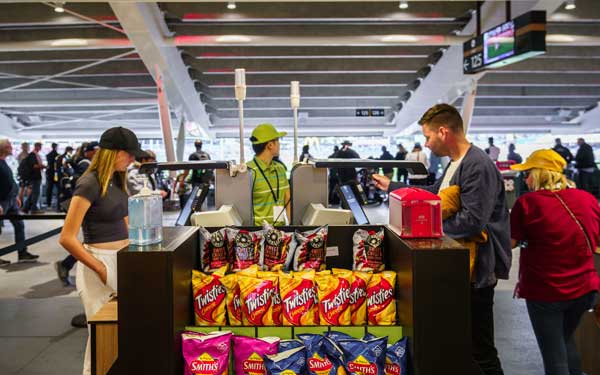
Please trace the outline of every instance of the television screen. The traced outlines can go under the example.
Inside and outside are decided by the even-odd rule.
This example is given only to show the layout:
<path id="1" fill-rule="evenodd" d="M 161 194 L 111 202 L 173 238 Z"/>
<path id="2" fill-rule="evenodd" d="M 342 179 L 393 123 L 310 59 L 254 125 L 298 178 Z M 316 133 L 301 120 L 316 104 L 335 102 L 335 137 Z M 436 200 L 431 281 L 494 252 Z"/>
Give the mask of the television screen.
<path id="1" fill-rule="evenodd" d="M 493 29 L 488 31 L 483 34 L 484 60 L 484 66 L 501 60 L 507 57 L 514 55 L 515 51 L 515 30 L 513 21 L 509 21 Z"/>

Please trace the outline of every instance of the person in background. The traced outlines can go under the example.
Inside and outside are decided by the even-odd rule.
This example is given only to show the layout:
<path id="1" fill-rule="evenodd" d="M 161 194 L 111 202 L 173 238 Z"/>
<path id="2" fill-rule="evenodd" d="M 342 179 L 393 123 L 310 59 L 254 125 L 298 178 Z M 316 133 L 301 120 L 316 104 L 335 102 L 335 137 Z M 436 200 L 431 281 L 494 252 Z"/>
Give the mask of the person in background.
<path id="1" fill-rule="evenodd" d="M 450 156 L 451 161 L 440 178 L 434 185 L 421 187 L 436 194 L 450 186 L 457 185 L 460 190 L 460 208 L 458 212 L 443 221 L 443 232 L 454 239 L 469 238 L 485 231 L 489 239 L 476 248 L 477 258 L 474 269 L 474 276 L 471 286 L 471 307 L 472 347 L 473 365 L 486 375 L 502 375 L 503 371 L 494 342 L 494 323 L 493 312 L 494 290 L 498 279 L 508 279 L 512 258 L 509 218 L 503 179 L 496 166 L 485 152 L 468 141 L 464 132 L 463 121 L 455 107 L 447 104 L 439 104 L 430 108 L 419 121 L 428 148 L 438 156 Z M 402 183 L 392 183 L 384 176 L 374 175 L 373 179 L 380 189 L 390 191 L 407 186 Z"/>
<path id="2" fill-rule="evenodd" d="M 73 151 L 73 147 L 67 146 L 62 154 L 58 155 L 55 161 L 55 171 L 57 177 L 58 197 L 57 211 L 60 212 L 61 210 L 61 203 L 70 198 L 71 197 L 71 193 L 68 188 L 70 185 L 70 180 L 73 174 L 73 169 L 70 167 L 71 155 Z"/>
<path id="3" fill-rule="evenodd" d="M 17 215 L 21 202 L 18 197 L 18 186 L 15 181 L 12 170 L 8 165 L 6 161 L 7 157 L 12 155 L 13 150 L 10 140 L 6 139 L 0 139 L 0 215 Z M 10 221 L 14 228 L 15 242 L 18 248 L 18 262 L 35 262 L 39 256 L 29 253 L 25 241 L 25 232 L 24 223 L 22 219 L 9 218 Z M 6 265 L 11 262 L 0 258 L 0 265 Z"/>
<path id="4" fill-rule="evenodd" d="M 291 220 L 290 189 L 285 169 L 281 163 L 273 162 L 273 157 L 280 154 L 280 144 L 279 139 L 287 134 L 286 132 L 278 132 L 273 125 L 264 123 L 259 125 L 254 129 L 250 138 L 255 155 L 253 159 L 247 163 L 247 167 L 252 169 L 253 183 L 253 208 L 254 224 L 261 227 L 265 221 L 273 225 L 286 225 L 285 212 Z"/>
<path id="5" fill-rule="evenodd" d="M 397 152 L 395 158 L 395 160 L 405 160 L 408 153 L 408 152 L 400 142 L 397 146 Z M 397 173 L 397 177 L 398 181 L 406 183 L 408 183 L 408 172 L 406 169 L 398 168 Z"/>
<path id="6" fill-rule="evenodd" d="M 429 162 L 426 154 L 422 150 L 420 143 L 415 143 L 413 150 L 407 156 L 405 160 L 408 161 L 413 161 L 422 162 L 425 166 L 426 169 L 429 169 Z M 415 186 L 420 186 L 427 185 L 428 174 L 423 175 L 414 174 L 408 173 L 409 184 Z"/>
<path id="7" fill-rule="evenodd" d="M 584 312 L 591 308 L 600 285 L 600 280 L 594 265 L 593 257 L 600 234 L 600 208 L 595 197 L 585 191 L 573 188 L 573 183 L 562 173 L 567 163 L 561 155 L 552 150 L 537 150 L 530 155 L 524 163 L 511 166 L 513 170 L 527 172 L 526 182 L 530 192 L 519 197 L 512 208 L 510 217 L 512 245 L 521 244 L 519 278 L 515 292 L 517 296 L 526 300 L 527 309 L 542 356 L 546 374 L 582 374 L 581 362 L 574 339 L 574 333 Z"/>
<path id="8" fill-rule="evenodd" d="M 144 180 L 148 178 L 148 188 L 159 191 L 163 200 L 168 198 L 169 192 L 162 184 L 162 179 L 157 176 L 158 173 L 148 175 L 140 173 L 139 170 L 141 164 L 145 163 L 156 162 L 156 154 L 151 150 L 144 150 L 144 154 L 136 158 L 136 161 L 129 166 L 127 172 L 127 183 L 129 194 L 134 195 L 138 194 L 144 186 Z"/>
<path id="9" fill-rule="evenodd" d="M 302 162 L 307 162 L 312 159 L 313 159 L 313 157 L 309 152 L 309 145 L 304 145 L 302 151 L 301 156 L 300 154 L 299 161 Z"/>
<path id="10" fill-rule="evenodd" d="M 593 190 L 593 183 L 592 181 L 594 172 L 597 168 L 592 147 L 588 144 L 587 144 L 583 138 L 578 138 L 577 143 L 579 147 L 575 156 L 575 168 L 578 170 L 577 187 L 591 193 Z"/>
<path id="11" fill-rule="evenodd" d="M 357 183 L 357 172 L 355 168 L 337 168 L 338 184 Z M 359 154 L 351 148 L 352 144 L 350 141 L 346 140 L 342 142 L 342 146 L 336 154 L 335 158 L 344 159 L 360 159 Z"/>
<path id="12" fill-rule="evenodd" d="M 36 142 L 33 150 L 23 162 L 26 165 L 29 172 L 29 179 L 28 181 L 31 187 L 31 191 L 26 198 L 23 210 L 26 212 L 37 213 L 42 212 L 39 207 L 38 203 L 40 194 L 42 178 L 42 171 L 45 167 L 40 156 L 40 152 L 42 148 L 42 143 Z"/>
<path id="13" fill-rule="evenodd" d="M 336 184 L 337 186 L 338 180 L 337 169 L 331 168 L 327 171 L 329 172 L 328 179 L 328 188 L 329 190 L 328 194 L 329 200 L 328 198 L 329 203 L 335 205 L 340 203 L 340 200 L 335 190 Z M 332 154 L 328 156 L 328 159 L 332 159 L 336 157 L 338 150 L 339 152 L 339 147 L 336 145 L 334 145 Z"/>
<path id="14" fill-rule="evenodd" d="M 81 263 L 77 270 L 76 280 L 78 292 L 82 300 L 87 319 L 92 316 L 117 292 L 117 251 L 128 245 L 128 197 L 126 183 L 126 170 L 135 158 L 142 154 L 137 138 L 131 130 L 120 127 L 114 127 L 105 131 L 100 138 L 99 149 L 85 173 L 78 179 L 73 197 L 60 236 L 59 243 Z M 83 369 L 83 374 L 91 374 L 91 344 L 88 336 Z M 83 231 L 83 244 L 77 237 L 80 227 Z"/>
<path id="15" fill-rule="evenodd" d="M 190 181 L 193 186 L 204 184 L 209 184 L 213 178 L 213 171 L 209 169 L 197 169 L 191 171 L 191 177 Z M 202 150 L 203 142 L 198 138 L 194 143 L 195 151 L 189 155 L 188 160 L 191 161 L 200 161 L 211 160 L 210 156 L 206 151 Z M 188 178 L 190 171 L 186 170 L 182 175 L 178 176 L 179 186 L 178 190 L 180 199 L 180 205 L 182 208 L 185 204 L 186 191 L 185 184 Z"/>
<path id="16" fill-rule="evenodd" d="M 52 207 L 52 202 L 54 194 L 54 190 L 56 186 L 58 192 L 58 179 L 56 175 L 56 167 L 55 163 L 56 159 L 59 155 L 57 151 L 58 143 L 52 143 L 51 146 L 52 150 L 46 156 L 47 163 L 46 174 L 46 204 L 49 209 Z"/>
<path id="17" fill-rule="evenodd" d="M 99 144 L 96 140 L 91 142 L 87 143 L 84 148 L 82 144 L 83 154 L 76 162 L 75 167 L 75 173 L 76 179 L 83 175 L 88 168 L 91 164 L 93 158 L 99 148 Z"/>
<path id="18" fill-rule="evenodd" d="M 570 150 L 561 143 L 561 139 L 556 137 L 555 141 L 555 145 L 553 148 L 553 150 L 563 157 L 563 158 L 566 162 L 567 168 L 569 165 L 573 160 L 574 159 L 572 154 Z"/>
<path id="19" fill-rule="evenodd" d="M 18 155 L 17 158 L 18 163 L 20 164 L 23 160 L 27 158 L 30 152 L 30 147 L 29 143 L 25 142 L 24 142 L 22 143 L 21 144 L 21 151 Z"/>
<path id="20" fill-rule="evenodd" d="M 493 161 L 498 161 L 500 152 L 500 149 L 496 146 L 494 144 L 494 138 L 489 136 L 488 141 L 489 146 L 485 149 L 485 151 Z"/>
<path id="21" fill-rule="evenodd" d="M 517 164 L 518 164 L 522 163 L 522 159 L 521 155 L 515 152 L 516 147 L 515 146 L 513 143 L 509 144 L 508 149 L 509 151 L 507 156 L 507 160 L 512 161 L 513 161 Z"/>
<path id="22" fill-rule="evenodd" d="M 435 153 L 431 152 L 429 160 L 429 165 L 428 170 L 429 174 L 427 178 L 427 185 L 433 185 L 435 182 L 437 178 L 438 171 L 442 168 L 442 158 L 436 155 Z"/>
<path id="23" fill-rule="evenodd" d="M 394 156 L 387 150 L 387 147 L 383 146 L 381 148 L 382 153 L 380 157 L 378 158 L 381 160 L 394 160 Z M 394 172 L 393 168 L 389 167 L 382 169 L 385 176 L 391 179 L 392 179 Z"/>

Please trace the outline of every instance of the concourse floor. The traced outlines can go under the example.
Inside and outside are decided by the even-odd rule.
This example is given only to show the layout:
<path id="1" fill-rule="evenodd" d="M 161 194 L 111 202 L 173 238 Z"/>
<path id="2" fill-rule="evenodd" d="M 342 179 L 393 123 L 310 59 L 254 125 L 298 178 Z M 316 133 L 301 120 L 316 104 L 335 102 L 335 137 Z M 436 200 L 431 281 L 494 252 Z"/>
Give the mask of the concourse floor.
<path id="1" fill-rule="evenodd" d="M 17 257 L 15 253 L 2 257 L 14 263 L 0 268 L 0 374 L 49 375 L 76 375 L 81 373 L 87 330 L 74 328 L 70 325 L 71 317 L 84 311 L 74 287 L 64 287 L 56 277 L 54 262 L 65 257 L 66 253 L 57 243 L 55 236 L 30 247 L 30 252 L 41 255 L 38 263 L 15 264 Z M 496 341 L 506 375 L 543 375 L 541 359 L 523 300 L 513 299 L 512 295 L 518 264 L 518 253 L 515 250 L 512 280 L 500 282 L 496 290 L 495 316 L 496 324 Z M 27 237 L 61 226 L 62 221 L 26 221 Z M 387 221 L 387 208 L 381 207 L 367 210 L 367 214 L 373 223 L 383 223 Z M 11 223 L 5 222 L 0 239 L 0 248 L 12 244 L 13 234 Z M 174 218 L 168 215 L 164 218 L 166 223 L 172 222 Z M 75 276 L 75 268 L 70 273 Z"/>

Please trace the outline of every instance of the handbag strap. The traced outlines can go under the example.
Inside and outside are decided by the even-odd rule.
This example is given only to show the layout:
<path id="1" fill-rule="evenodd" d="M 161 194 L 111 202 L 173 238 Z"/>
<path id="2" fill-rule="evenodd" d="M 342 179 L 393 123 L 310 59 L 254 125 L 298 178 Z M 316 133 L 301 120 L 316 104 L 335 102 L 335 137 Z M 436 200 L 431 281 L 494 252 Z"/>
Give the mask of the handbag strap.
<path id="1" fill-rule="evenodd" d="M 592 254 L 594 253 L 591 243 L 590 239 L 587 233 L 584 229 L 580 221 L 576 217 L 572 211 L 560 196 L 560 195 L 555 192 L 552 192 L 553 194 L 560 202 L 567 211 L 569 214 L 579 227 L 583 233 L 587 243 L 589 249 Z"/>

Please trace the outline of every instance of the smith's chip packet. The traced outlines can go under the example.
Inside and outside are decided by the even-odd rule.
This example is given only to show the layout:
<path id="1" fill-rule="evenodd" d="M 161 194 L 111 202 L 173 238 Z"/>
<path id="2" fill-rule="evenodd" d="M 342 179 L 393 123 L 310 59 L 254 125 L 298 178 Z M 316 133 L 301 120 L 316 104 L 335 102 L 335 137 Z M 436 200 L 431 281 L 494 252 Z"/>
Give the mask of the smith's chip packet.
<path id="1" fill-rule="evenodd" d="M 182 349 L 184 360 L 184 375 L 228 375 L 231 332 L 224 331 L 204 335 L 188 333 L 182 333 Z"/>

